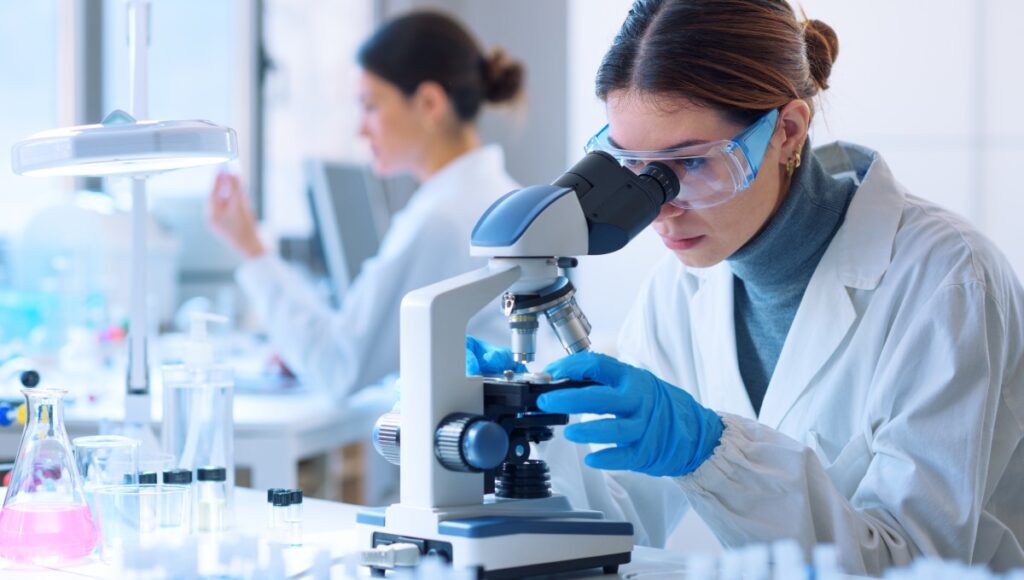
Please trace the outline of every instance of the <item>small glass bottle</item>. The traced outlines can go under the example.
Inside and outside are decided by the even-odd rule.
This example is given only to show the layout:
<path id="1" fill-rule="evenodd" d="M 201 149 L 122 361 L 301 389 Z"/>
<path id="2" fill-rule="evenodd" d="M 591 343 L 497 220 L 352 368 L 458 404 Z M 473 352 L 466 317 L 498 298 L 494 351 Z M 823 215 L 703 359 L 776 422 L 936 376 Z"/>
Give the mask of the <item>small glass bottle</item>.
<path id="1" fill-rule="evenodd" d="M 275 527 L 274 516 L 274 495 L 279 492 L 285 491 L 284 489 L 278 488 L 271 488 L 267 490 L 267 530 L 268 534 L 272 533 Z"/>
<path id="2" fill-rule="evenodd" d="M 193 507 L 191 496 L 193 492 L 191 489 L 193 478 L 192 470 L 177 468 L 175 469 L 164 470 L 162 480 L 164 485 L 169 485 L 180 486 L 189 488 L 185 501 L 186 505 L 190 511 L 189 520 L 194 522 L 194 515 L 190 514 Z M 177 516 L 176 503 L 179 499 L 172 497 L 167 497 L 161 511 L 161 527 L 174 528 L 180 527 L 180 520 Z"/>
<path id="3" fill-rule="evenodd" d="M 302 538 L 303 492 L 297 489 L 290 491 L 289 506 L 287 507 L 286 518 L 287 527 L 286 534 L 286 543 L 292 546 L 298 546 L 302 544 Z"/>
<path id="4" fill-rule="evenodd" d="M 197 469 L 197 483 L 195 491 L 196 501 L 196 514 L 197 530 L 201 532 L 218 532 L 224 530 L 227 491 L 226 486 L 226 469 L 222 467 L 202 467 Z"/>
<path id="5" fill-rule="evenodd" d="M 287 543 L 288 527 L 288 511 L 292 497 L 291 490 L 279 490 L 273 495 L 272 506 L 272 524 L 270 532 L 270 541 L 273 543 Z"/>

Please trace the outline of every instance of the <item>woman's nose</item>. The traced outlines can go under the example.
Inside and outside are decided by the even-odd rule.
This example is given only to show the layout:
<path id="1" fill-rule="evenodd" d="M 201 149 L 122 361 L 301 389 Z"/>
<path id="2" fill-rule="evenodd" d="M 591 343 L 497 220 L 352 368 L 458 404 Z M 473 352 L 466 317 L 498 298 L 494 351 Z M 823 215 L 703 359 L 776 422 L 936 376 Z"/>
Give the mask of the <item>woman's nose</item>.
<path id="1" fill-rule="evenodd" d="M 661 206 L 659 213 L 655 221 L 670 219 L 680 216 L 688 210 L 686 210 L 667 203 Z"/>

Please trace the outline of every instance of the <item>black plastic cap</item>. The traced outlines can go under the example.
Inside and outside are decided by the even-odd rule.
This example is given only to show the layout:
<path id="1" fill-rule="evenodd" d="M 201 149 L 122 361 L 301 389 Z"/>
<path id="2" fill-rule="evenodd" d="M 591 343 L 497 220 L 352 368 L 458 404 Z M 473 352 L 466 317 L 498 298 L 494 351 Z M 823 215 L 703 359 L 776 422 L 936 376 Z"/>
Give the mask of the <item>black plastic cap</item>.
<path id="1" fill-rule="evenodd" d="M 273 496 L 272 502 L 273 506 L 278 507 L 287 506 L 291 504 L 291 500 L 292 494 L 290 490 L 281 490 L 276 492 Z"/>
<path id="2" fill-rule="evenodd" d="M 158 484 L 158 472 L 144 472 L 139 474 L 139 484 Z"/>
<path id="3" fill-rule="evenodd" d="M 40 377 L 38 372 L 34 370 L 27 370 L 22 372 L 20 376 L 20 381 L 23 386 L 29 388 L 33 388 L 37 386 L 40 381 Z"/>
<path id="4" fill-rule="evenodd" d="M 276 493 L 282 492 L 287 490 L 281 488 L 271 488 L 267 490 L 267 503 L 273 503 L 273 498 Z"/>
<path id="5" fill-rule="evenodd" d="M 303 500 L 303 492 L 300 490 L 291 490 L 291 496 L 290 503 L 294 505 L 297 504 L 302 504 Z"/>
<path id="6" fill-rule="evenodd" d="M 187 469 L 171 469 L 163 472 L 163 483 L 168 484 L 192 484 L 193 476 L 191 471 Z"/>
<path id="7" fill-rule="evenodd" d="M 212 481 L 219 482 L 226 481 L 226 469 L 223 467 L 201 467 L 196 470 L 198 481 Z"/>

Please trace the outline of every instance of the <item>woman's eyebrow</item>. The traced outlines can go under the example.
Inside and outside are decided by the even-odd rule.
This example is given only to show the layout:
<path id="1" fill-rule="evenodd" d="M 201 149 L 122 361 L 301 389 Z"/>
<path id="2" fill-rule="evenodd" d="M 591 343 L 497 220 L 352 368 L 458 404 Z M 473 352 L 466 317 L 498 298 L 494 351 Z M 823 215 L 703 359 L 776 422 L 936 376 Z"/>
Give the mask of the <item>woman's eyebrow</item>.
<path id="1" fill-rule="evenodd" d="M 709 142 L 708 140 L 692 139 L 680 142 L 671 146 L 659 149 L 659 150 L 674 149 L 696 145 L 705 144 Z M 624 149 L 609 135 L 608 140 L 613 147 L 617 149 Z"/>

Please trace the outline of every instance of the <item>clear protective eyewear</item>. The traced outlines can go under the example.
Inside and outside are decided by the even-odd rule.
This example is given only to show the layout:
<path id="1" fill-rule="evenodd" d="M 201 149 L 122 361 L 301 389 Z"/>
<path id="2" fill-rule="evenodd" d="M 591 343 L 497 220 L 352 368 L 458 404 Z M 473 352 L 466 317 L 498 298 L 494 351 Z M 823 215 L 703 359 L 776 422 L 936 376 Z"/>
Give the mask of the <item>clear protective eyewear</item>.
<path id="1" fill-rule="evenodd" d="M 680 193 L 669 204 L 684 209 L 708 208 L 729 201 L 739 192 L 747 189 L 756 177 L 778 118 L 778 110 L 772 109 L 731 140 L 721 140 L 675 148 L 651 151 L 629 150 L 616 147 L 610 137 L 610 132 L 608 124 L 589 140 L 585 148 L 587 153 L 597 150 L 605 152 L 616 158 L 621 165 L 639 174 L 647 164 L 656 161 L 666 164 L 674 170 L 680 180 Z"/>

